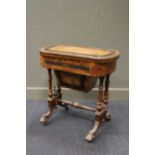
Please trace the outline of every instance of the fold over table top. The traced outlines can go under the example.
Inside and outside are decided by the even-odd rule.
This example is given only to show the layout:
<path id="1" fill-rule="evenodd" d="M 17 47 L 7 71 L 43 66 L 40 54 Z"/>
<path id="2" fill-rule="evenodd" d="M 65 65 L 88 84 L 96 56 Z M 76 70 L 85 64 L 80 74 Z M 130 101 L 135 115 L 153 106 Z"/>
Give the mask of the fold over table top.
<path id="1" fill-rule="evenodd" d="M 120 54 L 119 53 L 118 51 L 110 49 L 104 49 L 92 48 L 80 47 L 64 45 L 59 45 L 57 46 L 48 47 L 42 48 L 41 47 L 40 52 L 43 53 L 54 55 L 68 56 L 73 57 L 89 59 L 97 60 L 100 61 L 98 60 L 114 59 L 118 58 Z"/>
<path id="2" fill-rule="evenodd" d="M 120 54 L 117 50 L 102 49 L 94 48 L 79 47 L 73 46 L 63 45 L 59 45 L 57 46 L 51 46 L 43 48 L 40 49 L 40 62 L 43 67 L 61 71 L 67 72 L 84 75 L 92 76 L 97 77 L 106 75 L 111 73 L 115 70 L 116 66 L 116 61 Z"/>

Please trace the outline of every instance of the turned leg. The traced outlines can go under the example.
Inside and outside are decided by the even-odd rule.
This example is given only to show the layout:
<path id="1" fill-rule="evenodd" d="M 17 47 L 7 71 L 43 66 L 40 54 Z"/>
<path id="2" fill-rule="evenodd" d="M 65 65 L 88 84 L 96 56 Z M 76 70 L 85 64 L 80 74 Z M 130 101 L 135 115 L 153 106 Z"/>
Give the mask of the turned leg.
<path id="1" fill-rule="evenodd" d="M 58 98 L 61 99 L 62 99 L 61 86 L 59 81 L 57 79 L 57 90 Z M 68 106 L 61 102 L 58 102 L 60 106 L 66 107 L 64 108 L 67 110 L 68 110 Z"/>
<path id="2" fill-rule="evenodd" d="M 103 101 L 104 114 L 103 115 L 103 121 L 107 121 L 111 120 L 111 115 L 108 111 L 108 103 L 109 89 L 108 91 L 109 87 L 109 83 L 110 75 L 106 75 L 105 86 L 104 96 Z"/>
<path id="3" fill-rule="evenodd" d="M 97 131 L 99 128 L 102 121 L 103 107 L 102 108 L 103 98 L 102 100 L 103 92 L 103 85 L 104 77 L 100 77 L 99 80 L 98 96 L 97 107 L 96 115 L 95 118 L 95 122 L 93 127 L 89 132 L 85 138 L 88 142 L 90 142 L 95 138 Z"/>
<path id="4" fill-rule="evenodd" d="M 56 104 L 56 96 L 53 96 L 52 91 L 52 73 L 51 69 L 48 69 L 48 112 L 41 117 L 40 122 L 42 125 L 47 125 L 48 124 L 48 120 L 52 114 L 52 112 Z"/>

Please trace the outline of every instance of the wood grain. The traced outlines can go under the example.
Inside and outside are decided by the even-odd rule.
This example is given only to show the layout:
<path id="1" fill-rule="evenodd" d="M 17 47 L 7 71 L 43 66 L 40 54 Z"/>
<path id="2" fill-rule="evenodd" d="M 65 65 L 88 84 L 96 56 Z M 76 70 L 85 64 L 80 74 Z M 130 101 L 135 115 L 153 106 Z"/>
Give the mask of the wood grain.
<path id="1" fill-rule="evenodd" d="M 40 51 L 40 62 L 43 67 L 56 70 L 68 72 L 77 74 L 90 76 L 97 77 L 104 76 L 108 74 L 110 74 L 115 70 L 116 66 L 116 61 L 120 55 L 118 51 L 101 50 L 97 49 L 79 47 L 69 46 L 53 46 L 55 47 L 46 48 L 42 48 Z M 79 55 L 77 54 L 82 53 L 84 54 Z M 56 53 L 53 49 L 57 50 Z M 47 50 L 51 48 L 51 51 Z M 93 55 L 98 55 L 98 57 L 97 57 Z M 108 56 L 105 55 L 109 54 L 108 55 Z"/>
<path id="2" fill-rule="evenodd" d="M 68 110 L 67 104 L 75 108 L 82 109 L 90 111 L 95 112 L 95 119 L 93 127 L 88 133 L 85 138 L 89 143 L 94 139 L 98 130 L 100 126 L 103 121 L 107 121 L 111 119 L 111 115 L 108 111 L 108 94 L 109 82 L 110 74 L 115 71 L 117 59 L 118 59 L 120 54 L 118 51 L 114 50 L 99 49 L 82 47 L 71 46 L 65 45 L 60 45 L 47 47 L 40 49 L 40 62 L 42 66 L 48 69 L 48 97 L 49 108 L 48 112 L 41 117 L 40 122 L 44 125 L 48 124 L 48 120 L 52 114 L 53 109 L 58 105 L 63 106 Z M 76 102 L 66 101 L 68 100 L 62 100 L 61 86 L 70 88 L 86 92 L 90 91 L 95 85 L 97 79 L 99 79 L 98 98 L 96 110 L 90 107 L 81 104 Z M 57 88 L 52 89 L 52 74 L 51 69 L 54 70 L 57 80 Z M 104 78 L 105 80 L 105 90 L 103 93 Z"/>

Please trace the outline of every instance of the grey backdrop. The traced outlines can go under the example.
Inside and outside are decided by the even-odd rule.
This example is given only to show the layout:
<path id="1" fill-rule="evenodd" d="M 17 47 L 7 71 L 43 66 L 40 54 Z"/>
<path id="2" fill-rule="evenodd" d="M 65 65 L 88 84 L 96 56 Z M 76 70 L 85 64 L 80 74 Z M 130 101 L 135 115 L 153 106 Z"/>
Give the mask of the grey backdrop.
<path id="1" fill-rule="evenodd" d="M 39 60 L 39 55 L 38 50 L 43 46 L 51 44 L 70 44 L 82 46 L 82 45 L 86 46 L 102 48 L 113 48 L 118 50 L 121 52 L 121 56 L 119 60 L 116 72 L 112 74 L 111 79 L 111 99 L 128 99 L 128 66 L 129 62 L 128 49 L 128 38 L 129 40 L 128 31 L 129 20 L 128 9 L 128 0 L 27 0 L 27 63 L 26 67 L 27 73 L 27 98 L 42 98 L 46 97 L 47 78 L 47 74 L 46 70 L 40 67 Z M 78 97 L 86 97 L 88 94 L 79 94 Z M 71 91 L 67 91 L 68 94 L 73 93 L 77 96 L 77 93 Z"/>

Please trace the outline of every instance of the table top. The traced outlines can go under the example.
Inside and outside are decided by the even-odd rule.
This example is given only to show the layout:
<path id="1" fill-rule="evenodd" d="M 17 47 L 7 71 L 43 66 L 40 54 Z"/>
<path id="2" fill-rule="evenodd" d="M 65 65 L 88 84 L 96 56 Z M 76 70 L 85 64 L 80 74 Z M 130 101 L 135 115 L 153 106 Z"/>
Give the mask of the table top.
<path id="1" fill-rule="evenodd" d="M 43 67 L 48 68 L 55 70 L 67 72 L 77 74 L 90 76 L 97 77 L 104 76 L 110 74 L 115 70 L 116 66 L 116 61 L 120 54 L 118 51 L 114 50 L 105 49 L 91 48 L 73 46 L 65 45 L 58 45 L 56 46 L 49 46 L 40 49 L 40 62 Z"/>
<path id="2" fill-rule="evenodd" d="M 40 49 L 40 52 L 43 53 L 55 55 L 66 56 L 76 57 L 83 58 L 99 60 L 109 59 L 118 58 L 120 54 L 119 51 L 111 49 L 105 49 L 93 48 L 81 47 L 65 45 L 59 45 L 55 46 L 50 46 L 43 48 Z"/>

